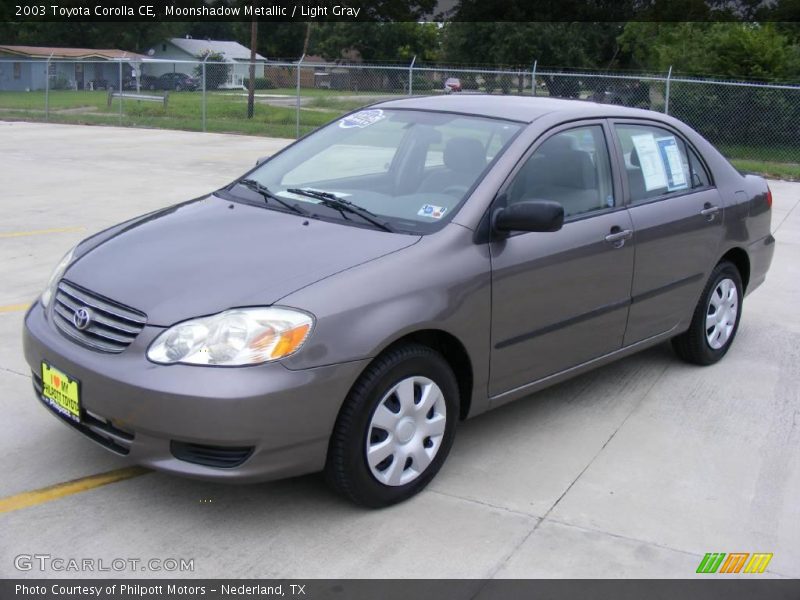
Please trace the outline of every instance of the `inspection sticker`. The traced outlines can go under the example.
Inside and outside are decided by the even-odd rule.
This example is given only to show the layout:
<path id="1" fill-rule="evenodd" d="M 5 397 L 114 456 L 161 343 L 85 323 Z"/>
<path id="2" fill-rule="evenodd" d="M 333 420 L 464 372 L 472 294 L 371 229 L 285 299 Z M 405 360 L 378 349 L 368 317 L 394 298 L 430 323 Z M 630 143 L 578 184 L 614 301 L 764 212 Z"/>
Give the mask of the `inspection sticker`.
<path id="1" fill-rule="evenodd" d="M 339 121 L 339 128 L 363 128 L 373 124 L 385 118 L 384 110 L 378 109 L 373 109 L 356 112 L 343 118 Z"/>
<path id="2" fill-rule="evenodd" d="M 429 217 L 435 219 L 441 219 L 447 210 L 447 208 L 428 204 L 424 204 L 421 208 L 416 215 Z"/>

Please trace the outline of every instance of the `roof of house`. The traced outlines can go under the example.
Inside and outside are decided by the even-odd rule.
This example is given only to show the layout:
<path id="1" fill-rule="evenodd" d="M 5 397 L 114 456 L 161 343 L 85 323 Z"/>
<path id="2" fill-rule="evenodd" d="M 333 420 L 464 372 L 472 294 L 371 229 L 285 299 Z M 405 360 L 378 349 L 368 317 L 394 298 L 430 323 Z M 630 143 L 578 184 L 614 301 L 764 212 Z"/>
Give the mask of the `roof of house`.
<path id="1" fill-rule="evenodd" d="M 144 58 L 141 54 L 115 49 L 99 49 L 77 48 L 49 47 L 9 45 L 0 45 L 0 53 L 6 53 L 34 58 L 79 59 L 87 59 L 96 58 L 107 59 L 130 58 Z"/>
<path id="2" fill-rule="evenodd" d="M 238 42 L 232 41 L 206 40 L 202 39 L 182 38 L 172 38 L 168 41 L 185 52 L 190 54 L 195 57 L 199 57 L 208 51 L 220 54 L 229 62 L 240 60 L 249 61 L 251 55 L 250 50 Z M 256 60 L 267 60 L 262 55 L 256 54 Z"/>

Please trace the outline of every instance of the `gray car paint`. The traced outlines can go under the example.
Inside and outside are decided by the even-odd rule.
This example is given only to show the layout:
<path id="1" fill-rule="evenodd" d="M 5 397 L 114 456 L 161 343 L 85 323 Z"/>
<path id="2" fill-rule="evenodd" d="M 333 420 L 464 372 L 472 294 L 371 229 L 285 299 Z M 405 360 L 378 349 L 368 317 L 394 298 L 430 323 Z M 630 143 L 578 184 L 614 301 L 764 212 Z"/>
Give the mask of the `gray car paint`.
<path id="1" fill-rule="evenodd" d="M 685 330 L 705 279 L 716 262 L 729 251 L 744 253 L 750 265 L 748 293 L 764 280 L 774 249 L 764 180 L 740 175 L 709 143 L 679 120 L 648 111 L 570 100 L 453 95 L 388 101 L 375 106 L 434 110 L 517 120 L 528 124 L 474 188 L 460 209 L 436 232 L 421 237 L 318 221 L 229 202 L 212 196 L 148 215 L 98 234 L 82 244 L 65 278 L 148 313 L 149 323 L 130 348 L 118 355 L 104 355 L 72 343 L 55 329 L 38 302 L 26 314 L 24 338 L 25 357 L 35 374 L 44 359 L 81 381 L 85 408 L 136 431 L 129 457 L 136 462 L 189 476 L 235 480 L 269 479 L 319 470 L 324 464 L 328 438 L 347 392 L 370 361 L 397 340 L 426 331 L 447 340 L 469 358 L 462 374 L 462 413 L 471 416 L 659 342 Z M 492 238 L 487 227 L 492 201 L 523 158 L 556 128 L 599 120 L 609 132 L 612 119 L 648 122 L 672 129 L 699 151 L 713 175 L 714 188 L 629 209 L 619 150 L 610 148 L 617 197 L 614 209 L 566 224 L 561 231 Z M 312 335 L 300 352 L 276 363 L 241 369 L 151 364 L 144 356 L 147 345 L 169 324 L 232 307 L 274 304 L 307 310 L 317 318 Z M 253 444 L 257 450 L 243 465 L 232 469 L 216 469 L 179 461 L 169 453 L 169 439 L 212 444 Z M 634 228 L 633 238 L 617 249 L 603 239 L 614 225 Z M 698 210 L 708 202 L 720 202 L 723 210 L 713 224 L 700 217 Z"/>
<path id="2" fill-rule="evenodd" d="M 162 211 L 113 235 L 71 265 L 65 276 L 68 280 L 109 298 L 124 298 L 126 303 L 148 314 L 148 324 L 166 326 L 190 317 L 215 313 L 230 307 L 271 304 L 288 293 L 343 270 L 413 244 L 420 237 L 408 235 L 386 235 L 373 229 L 350 227 L 346 233 L 351 243 L 342 244 L 342 225 L 322 221 L 310 221 L 295 216 L 211 196 Z M 186 306 L 191 306 L 191 313 L 187 315 Z"/>

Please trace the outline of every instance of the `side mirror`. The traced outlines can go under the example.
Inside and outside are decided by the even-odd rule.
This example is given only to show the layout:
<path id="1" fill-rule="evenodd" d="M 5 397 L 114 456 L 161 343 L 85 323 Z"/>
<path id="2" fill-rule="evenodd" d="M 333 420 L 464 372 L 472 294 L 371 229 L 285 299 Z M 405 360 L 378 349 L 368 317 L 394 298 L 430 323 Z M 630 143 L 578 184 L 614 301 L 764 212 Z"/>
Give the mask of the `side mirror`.
<path id="1" fill-rule="evenodd" d="M 267 156 L 264 156 L 257 159 L 255 165 L 257 166 L 263 163 L 269 159 L 271 157 Z"/>
<path id="2" fill-rule="evenodd" d="M 492 229 L 498 232 L 507 233 L 513 231 L 544 232 L 552 232 L 560 230 L 563 224 L 564 216 L 563 206 L 558 202 L 543 200 L 531 200 L 514 203 L 510 207 L 497 209 L 492 216 Z"/>

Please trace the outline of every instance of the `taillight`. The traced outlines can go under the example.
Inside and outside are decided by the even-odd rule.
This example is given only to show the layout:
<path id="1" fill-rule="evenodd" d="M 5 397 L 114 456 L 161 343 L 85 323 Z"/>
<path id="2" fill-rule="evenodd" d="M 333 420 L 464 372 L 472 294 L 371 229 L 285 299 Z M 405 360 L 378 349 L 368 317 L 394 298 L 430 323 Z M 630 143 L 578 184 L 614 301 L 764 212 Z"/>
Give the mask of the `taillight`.
<path id="1" fill-rule="evenodd" d="M 771 209 L 773 200 L 771 190 L 768 185 L 767 198 L 767 203 L 769 209 L 770 207 Z"/>

